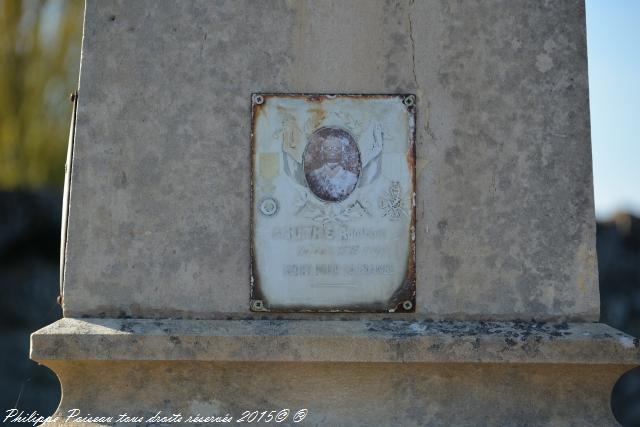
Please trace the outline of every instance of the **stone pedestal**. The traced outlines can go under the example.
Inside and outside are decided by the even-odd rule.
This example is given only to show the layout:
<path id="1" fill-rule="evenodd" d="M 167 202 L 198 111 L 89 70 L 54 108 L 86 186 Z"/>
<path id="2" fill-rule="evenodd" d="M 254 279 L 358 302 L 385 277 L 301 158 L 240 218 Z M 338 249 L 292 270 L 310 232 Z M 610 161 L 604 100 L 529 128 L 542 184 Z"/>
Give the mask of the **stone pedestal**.
<path id="1" fill-rule="evenodd" d="M 595 322 L 599 314 L 589 123 L 584 4 L 580 1 L 553 2 L 327 1 L 154 1 L 124 2 L 88 0 L 86 9 L 80 84 L 71 150 L 63 254 L 63 319 L 33 334 L 31 357 L 56 371 L 64 387 L 59 416 L 74 408 L 98 416 L 173 414 L 240 417 L 245 410 L 308 409 L 305 425 L 616 425 L 608 404 L 615 379 L 640 361 L 639 341 Z M 251 97 L 253 93 L 415 94 L 416 299 L 413 313 L 255 313 L 250 306 Z"/>
<path id="2" fill-rule="evenodd" d="M 89 414 L 134 414 L 148 419 L 162 410 L 162 415 L 240 415 L 246 410 L 309 409 L 307 425 L 398 425 L 409 426 L 436 425 L 616 425 L 609 408 L 609 396 L 614 383 L 625 370 L 640 362 L 639 341 L 602 324 L 571 323 L 378 321 L 194 320 L 64 319 L 37 332 L 32 339 L 32 357 L 54 370 L 62 381 L 63 397 L 58 413 L 67 414 L 76 407 Z"/>

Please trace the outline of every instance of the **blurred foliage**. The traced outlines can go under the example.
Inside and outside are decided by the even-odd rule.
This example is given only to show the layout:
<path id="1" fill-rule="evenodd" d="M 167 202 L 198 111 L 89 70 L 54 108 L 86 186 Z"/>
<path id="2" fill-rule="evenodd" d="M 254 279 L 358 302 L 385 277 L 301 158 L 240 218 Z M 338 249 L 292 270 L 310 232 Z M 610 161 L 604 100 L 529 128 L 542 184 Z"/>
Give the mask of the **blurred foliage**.
<path id="1" fill-rule="evenodd" d="M 69 96 L 77 87 L 82 30 L 82 17 L 84 4 L 82 0 L 0 0 L 0 189 L 31 188 L 42 186 L 62 187 L 71 110 Z"/>

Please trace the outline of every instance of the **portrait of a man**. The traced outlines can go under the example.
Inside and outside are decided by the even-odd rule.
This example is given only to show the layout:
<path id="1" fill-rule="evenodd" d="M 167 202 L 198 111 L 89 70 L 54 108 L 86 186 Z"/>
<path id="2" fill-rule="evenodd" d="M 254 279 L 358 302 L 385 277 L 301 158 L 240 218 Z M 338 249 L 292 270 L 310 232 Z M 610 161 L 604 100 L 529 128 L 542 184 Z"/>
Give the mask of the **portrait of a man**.
<path id="1" fill-rule="evenodd" d="M 310 138 L 304 153 L 304 172 L 309 189 L 321 200 L 332 202 L 342 201 L 350 195 L 356 187 L 361 170 L 361 163 L 359 150 L 354 138 L 349 132 L 343 129 L 334 127 L 324 127 L 315 131 Z"/>

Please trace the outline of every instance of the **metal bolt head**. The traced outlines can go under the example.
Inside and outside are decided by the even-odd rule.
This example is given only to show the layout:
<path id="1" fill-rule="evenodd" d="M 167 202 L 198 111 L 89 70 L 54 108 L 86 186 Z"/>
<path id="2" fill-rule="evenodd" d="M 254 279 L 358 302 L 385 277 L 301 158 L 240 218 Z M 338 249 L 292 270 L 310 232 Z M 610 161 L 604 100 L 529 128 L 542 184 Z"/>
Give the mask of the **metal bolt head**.
<path id="1" fill-rule="evenodd" d="M 254 103 L 258 105 L 263 104 L 264 102 L 264 97 L 261 95 L 254 95 Z"/>
<path id="2" fill-rule="evenodd" d="M 408 95 L 403 99 L 403 103 L 405 106 L 410 108 L 414 106 L 415 104 L 415 96 L 413 95 Z"/>
<path id="3" fill-rule="evenodd" d="M 252 300 L 251 303 L 251 310 L 254 311 L 266 311 L 264 304 L 262 300 Z"/>
<path id="4" fill-rule="evenodd" d="M 403 309 L 407 310 L 408 311 L 412 309 L 413 307 L 413 303 L 411 301 L 407 300 L 408 301 L 404 301 L 402 305 Z"/>

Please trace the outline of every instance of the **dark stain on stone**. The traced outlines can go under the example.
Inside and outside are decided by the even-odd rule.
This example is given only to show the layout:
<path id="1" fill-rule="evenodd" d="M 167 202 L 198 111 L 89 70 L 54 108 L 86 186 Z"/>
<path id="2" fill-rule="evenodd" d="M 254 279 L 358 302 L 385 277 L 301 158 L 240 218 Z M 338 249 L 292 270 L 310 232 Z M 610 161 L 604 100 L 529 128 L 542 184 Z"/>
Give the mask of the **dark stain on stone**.
<path id="1" fill-rule="evenodd" d="M 287 341 L 280 341 L 278 344 L 278 349 L 285 352 L 290 350 L 290 343 Z"/>
<path id="2" fill-rule="evenodd" d="M 506 344 L 512 347 L 516 345 L 517 343 L 518 342 L 509 337 L 508 337 L 504 339 L 504 340 Z"/>
<path id="3" fill-rule="evenodd" d="M 565 330 L 569 329 L 569 326 L 567 322 L 565 322 L 558 324 L 554 324 L 553 327 L 558 330 Z"/>
<path id="4" fill-rule="evenodd" d="M 128 183 L 127 174 L 123 171 L 115 178 L 114 183 L 115 188 L 119 189 L 123 189 L 127 187 Z"/>
<path id="5" fill-rule="evenodd" d="M 447 272 L 447 277 L 451 280 L 460 267 L 461 263 L 459 259 L 455 257 L 447 255 L 444 255 L 442 259 L 445 268 Z"/>
<path id="6" fill-rule="evenodd" d="M 180 337 L 174 336 L 173 335 L 169 337 L 170 342 L 175 345 L 180 345 L 181 343 Z"/>
<path id="7" fill-rule="evenodd" d="M 462 152 L 459 147 L 455 146 L 454 147 L 448 148 L 445 153 L 445 161 L 448 165 L 453 167 L 454 166 L 456 161 L 462 154 Z"/>
<path id="8" fill-rule="evenodd" d="M 570 328 L 567 323 L 551 325 L 544 322 L 518 320 L 511 322 L 493 322 L 489 321 L 471 322 L 441 321 L 409 321 L 400 320 L 382 323 L 378 322 L 370 322 L 366 324 L 368 332 L 379 333 L 397 339 L 409 338 L 417 336 L 442 335 L 452 338 L 476 337 L 472 344 L 474 349 L 480 348 L 481 342 L 480 336 L 498 335 L 510 346 L 514 346 L 520 343 L 524 345 L 531 344 L 539 344 L 546 340 L 550 341 L 573 333 L 566 331 Z M 431 351 L 437 351 L 442 348 L 442 344 L 434 343 L 427 348 Z M 528 345 L 525 350 L 529 349 L 535 352 L 535 346 Z"/>
<path id="9" fill-rule="evenodd" d="M 428 348 L 429 351 L 438 351 L 442 349 L 443 348 L 443 344 L 441 343 L 435 343 L 431 345 Z"/>
<path id="10" fill-rule="evenodd" d="M 131 317 L 128 313 L 123 310 L 120 310 L 118 314 L 117 318 L 124 319 L 130 319 Z M 103 313 L 102 313 L 103 315 L 105 314 Z"/>
<path id="11" fill-rule="evenodd" d="M 129 322 L 126 322 L 122 323 L 119 329 L 120 331 L 125 332 L 132 333 L 134 332 L 133 325 L 133 324 Z"/>
<path id="12" fill-rule="evenodd" d="M 395 32 L 390 35 L 390 38 L 395 48 L 400 48 L 406 51 L 407 39 L 406 35 L 400 32 Z"/>
<path id="13" fill-rule="evenodd" d="M 398 83 L 398 79 L 397 76 L 391 75 L 390 75 L 385 78 L 385 86 L 387 87 L 391 87 L 397 84 Z"/>

